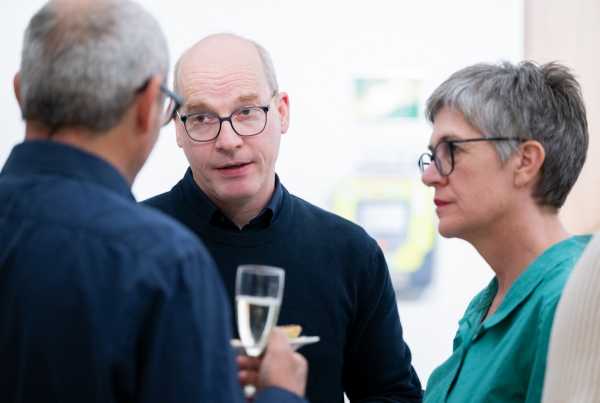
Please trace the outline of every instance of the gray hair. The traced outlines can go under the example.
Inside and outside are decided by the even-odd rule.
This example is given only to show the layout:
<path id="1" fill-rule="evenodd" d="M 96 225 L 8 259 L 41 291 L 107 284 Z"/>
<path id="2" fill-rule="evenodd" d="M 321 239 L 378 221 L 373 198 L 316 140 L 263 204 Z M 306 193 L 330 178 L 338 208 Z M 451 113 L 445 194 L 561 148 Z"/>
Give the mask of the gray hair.
<path id="1" fill-rule="evenodd" d="M 585 108 L 579 84 L 568 68 L 555 62 L 540 65 L 527 61 L 514 65 L 507 62 L 499 64 L 478 64 L 459 70 L 437 88 L 429 98 L 426 105 L 426 118 L 433 123 L 437 114 L 445 105 L 463 114 L 466 121 L 486 137 L 515 137 L 538 141 L 543 147 L 546 154 L 540 177 L 533 194 L 538 204 L 560 208 L 577 179 L 585 161 L 588 147 L 588 128 Z M 518 147 L 518 142 L 494 142 L 501 161 L 506 161 Z"/>
<path id="2" fill-rule="evenodd" d="M 166 40 L 157 21 L 138 4 L 128 0 L 98 0 L 83 5 L 51 1 L 44 6 L 32 17 L 25 32 L 20 73 L 21 85 L 20 93 L 23 119 L 39 122 L 53 131 L 67 127 L 79 127 L 87 129 L 94 133 L 100 133 L 115 127 L 135 98 L 136 94 L 153 75 L 167 75 L 169 60 Z"/>
<path id="3" fill-rule="evenodd" d="M 254 46 L 256 49 L 262 65 L 269 90 L 273 93 L 277 93 L 279 90 L 278 82 L 274 65 L 271 57 L 268 51 L 261 45 L 255 41 L 232 33 L 219 33 L 210 35 L 202 39 L 203 40 L 217 36 L 227 36 L 239 39 L 247 42 Z M 179 91 L 178 78 L 180 64 L 183 58 L 183 55 L 176 63 L 174 70 L 174 87 L 176 91 Z"/>
<path id="4" fill-rule="evenodd" d="M 274 65 L 271 57 L 268 51 L 261 45 L 255 41 L 249 40 L 249 42 L 253 44 L 257 50 L 258 53 L 261 60 L 266 78 L 271 91 L 275 93 L 279 91 L 278 83 L 277 79 Z"/>

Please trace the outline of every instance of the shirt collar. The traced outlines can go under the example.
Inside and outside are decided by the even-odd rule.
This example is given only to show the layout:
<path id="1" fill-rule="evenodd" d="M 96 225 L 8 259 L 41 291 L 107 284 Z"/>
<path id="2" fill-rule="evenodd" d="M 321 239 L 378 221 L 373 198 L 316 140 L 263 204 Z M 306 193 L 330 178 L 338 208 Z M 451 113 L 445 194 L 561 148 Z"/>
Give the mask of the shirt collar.
<path id="1" fill-rule="evenodd" d="M 109 163 L 99 157 L 75 147 L 59 142 L 44 140 L 29 140 L 16 145 L 11 152 L 2 170 L 2 174 L 49 174 L 69 177 L 88 182 L 92 182 L 109 189 L 127 198 L 134 200 L 130 186 L 122 175 Z"/>
<path id="2" fill-rule="evenodd" d="M 543 280 L 546 274 L 551 268 L 549 265 L 554 266 L 562 264 L 567 259 L 571 259 L 573 255 L 572 251 L 584 248 L 590 238 L 589 234 L 588 235 L 574 236 L 553 245 L 547 249 L 531 263 L 512 285 L 509 290 L 497 311 L 482 323 L 483 328 L 489 328 L 499 323 L 518 307 L 536 288 Z M 489 284 L 476 298 L 469 311 L 465 316 L 470 317 L 468 321 L 472 326 L 483 318 L 497 291 L 497 280 L 495 277 Z"/>
<path id="3" fill-rule="evenodd" d="M 238 227 L 215 205 L 196 183 L 193 177 L 192 171 L 189 167 L 184 178 L 184 185 L 196 195 L 197 200 L 201 203 L 206 215 L 205 217 L 211 225 L 224 229 L 239 231 Z M 283 200 L 283 188 L 277 175 L 275 175 L 275 186 L 273 194 L 265 207 L 260 211 L 258 215 L 251 220 L 242 230 L 253 230 L 267 228 L 275 221 L 281 209 L 281 205 Z"/>

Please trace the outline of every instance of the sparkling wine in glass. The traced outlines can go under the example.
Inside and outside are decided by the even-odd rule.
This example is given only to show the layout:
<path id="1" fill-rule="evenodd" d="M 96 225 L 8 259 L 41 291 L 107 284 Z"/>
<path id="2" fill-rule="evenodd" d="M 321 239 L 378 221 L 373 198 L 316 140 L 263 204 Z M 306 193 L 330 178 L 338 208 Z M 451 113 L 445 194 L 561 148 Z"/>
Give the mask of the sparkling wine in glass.
<path id="1" fill-rule="evenodd" d="M 284 284 L 284 271 L 280 268 L 262 265 L 242 265 L 237 268 L 236 281 L 236 305 L 238 332 L 247 355 L 256 357 L 261 355 L 267 343 L 270 332 L 276 324 L 283 294 Z"/>

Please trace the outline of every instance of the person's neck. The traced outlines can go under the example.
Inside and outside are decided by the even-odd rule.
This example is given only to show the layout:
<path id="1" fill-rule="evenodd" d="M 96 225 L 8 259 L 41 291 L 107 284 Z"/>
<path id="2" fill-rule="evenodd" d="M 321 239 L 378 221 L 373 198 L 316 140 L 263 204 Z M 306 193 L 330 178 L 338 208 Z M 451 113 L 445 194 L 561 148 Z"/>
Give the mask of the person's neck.
<path id="1" fill-rule="evenodd" d="M 275 174 L 273 174 L 269 184 L 258 193 L 250 197 L 232 200 L 222 200 L 203 190 L 207 196 L 226 217 L 230 219 L 240 230 L 260 213 L 268 204 L 275 190 Z M 202 189 L 199 183 L 194 179 L 197 185 Z"/>
<path id="2" fill-rule="evenodd" d="M 34 122 L 27 122 L 26 127 L 25 140 L 46 140 L 53 141 L 71 146 L 80 149 L 96 156 L 106 161 L 114 167 L 120 174 L 124 176 L 131 186 L 135 178 L 136 171 L 131 168 L 128 163 L 128 159 L 124 151 L 124 147 L 118 147 L 115 141 L 119 136 L 116 130 L 108 131 L 105 133 L 93 133 L 88 130 L 81 128 L 73 128 L 61 129 L 53 132 Z"/>
<path id="3" fill-rule="evenodd" d="M 548 248 L 570 236 L 559 219 L 557 211 L 549 208 L 532 205 L 521 210 L 512 217 L 505 217 L 497 222 L 494 228 L 488 228 L 485 233 L 473 238 L 469 241 L 478 251 L 495 272 L 498 284 L 497 298 L 501 300 L 521 273 L 538 257 Z"/>

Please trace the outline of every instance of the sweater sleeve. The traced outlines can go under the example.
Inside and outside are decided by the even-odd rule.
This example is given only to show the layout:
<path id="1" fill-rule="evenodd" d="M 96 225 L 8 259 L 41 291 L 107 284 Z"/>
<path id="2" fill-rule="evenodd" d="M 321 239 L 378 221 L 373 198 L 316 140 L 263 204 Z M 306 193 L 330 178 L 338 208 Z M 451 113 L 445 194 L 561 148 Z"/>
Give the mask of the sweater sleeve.
<path id="1" fill-rule="evenodd" d="M 258 403 L 309 403 L 301 397 L 288 391 L 284 389 L 274 387 L 270 387 L 260 391 L 255 397 L 255 402 Z"/>
<path id="2" fill-rule="evenodd" d="M 422 392 L 420 382 L 411 364 L 411 353 L 403 338 L 402 329 L 398 313 L 395 294 L 383 253 L 376 243 L 371 239 L 368 267 L 361 271 L 358 280 L 360 284 L 357 288 L 357 306 L 354 320 L 350 330 L 345 354 L 344 373 L 344 387 L 351 402 L 371 403 L 382 402 L 421 402 Z"/>
<path id="3" fill-rule="evenodd" d="M 597 235 L 590 243 L 572 273 L 566 285 L 557 309 L 551 334 L 543 396 L 543 403 L 574 402 L 591 402 L 600 400 L 600 342 L 600 300 L 599 296 L 600 282 L 600 236 Z"/>

